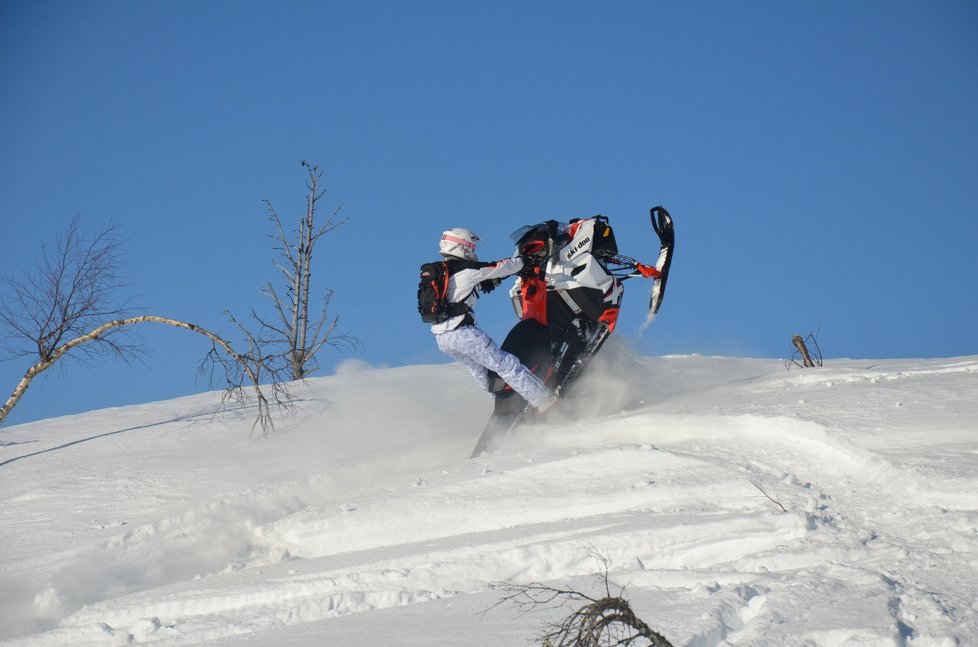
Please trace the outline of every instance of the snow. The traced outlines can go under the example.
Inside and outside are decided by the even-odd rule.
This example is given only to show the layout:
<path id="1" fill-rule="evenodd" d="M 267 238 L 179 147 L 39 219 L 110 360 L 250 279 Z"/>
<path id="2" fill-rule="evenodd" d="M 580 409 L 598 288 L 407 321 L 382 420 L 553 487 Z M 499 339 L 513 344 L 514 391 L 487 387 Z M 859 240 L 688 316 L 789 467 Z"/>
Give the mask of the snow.
<path id="1" fill-rule="evenodd" d="M 458 364 L 374 370 L 353 362 L 335 376 L 308 380 L 296 412 L 266 439 L 248 439 L 253 409 L 221 412 L 219 392 L 0 428 L 0 645 L 18 646 L 158 644 L 231 646 L 396 645 L 526 645 L 568 609 L 544 609 L 527 614 L 500 602 L 504 583 L 550 583 L 600 595 L 603 557 L 614 592 L 621 586 L 639 617 L 678 646 L 940 647 L 978 645 L 978 357 L 886 360 L 829 360 L 823 368 L 788 371 L 780 360 L 685 356 L 631 358 L 623 346 L 610 343 L 577 391 L 589 395 L 560 403 L 546 424 L 524 429 L 489 457 L 467 459 L 492 406 Z"/>

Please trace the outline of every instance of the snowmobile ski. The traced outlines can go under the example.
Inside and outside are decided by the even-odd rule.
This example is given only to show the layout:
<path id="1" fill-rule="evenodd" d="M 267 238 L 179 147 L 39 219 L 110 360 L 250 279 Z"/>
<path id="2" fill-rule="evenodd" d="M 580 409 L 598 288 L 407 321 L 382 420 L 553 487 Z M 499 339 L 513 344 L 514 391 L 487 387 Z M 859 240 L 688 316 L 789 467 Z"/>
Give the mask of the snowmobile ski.
<path id="1" fill-rule="evenodd" d="M 652 288 L 649 306 L 649 316 L 656 314 L 661 306 L 664 295 L 675 244 L 674 228 L 671 216 L 665 208 L 660 205 L 651 209 L 650 214 L 653 229 L 660 239 L 660 252 L 655 267 L 659 274 Z"/>

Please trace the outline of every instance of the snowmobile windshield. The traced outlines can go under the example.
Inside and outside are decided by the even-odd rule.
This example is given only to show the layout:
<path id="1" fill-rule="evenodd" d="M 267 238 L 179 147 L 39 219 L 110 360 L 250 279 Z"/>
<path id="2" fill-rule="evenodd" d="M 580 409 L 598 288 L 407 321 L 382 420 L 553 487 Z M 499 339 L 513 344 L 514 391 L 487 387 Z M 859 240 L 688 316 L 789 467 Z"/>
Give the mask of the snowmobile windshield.
<path id="1" fill-rule="evenodd" d="M 540 225 L 528 225 L 520 228 L 513 232 L 510 237 L 514 245 L 518 245 L 525 238 L 531 238 L 530 234 L 536 232 L 540 227 Z"/>
<path id="2" fill-rule="evenodd" d="M 520 243 L 534 238 L 556 240 L 567 236 L 569 229 L 568 225 L 554 220 L 549 220 L 544 222 L 532 225 L 527 225 L 518 229 L 511 234 L 510 238 L 517 247 Z"/>

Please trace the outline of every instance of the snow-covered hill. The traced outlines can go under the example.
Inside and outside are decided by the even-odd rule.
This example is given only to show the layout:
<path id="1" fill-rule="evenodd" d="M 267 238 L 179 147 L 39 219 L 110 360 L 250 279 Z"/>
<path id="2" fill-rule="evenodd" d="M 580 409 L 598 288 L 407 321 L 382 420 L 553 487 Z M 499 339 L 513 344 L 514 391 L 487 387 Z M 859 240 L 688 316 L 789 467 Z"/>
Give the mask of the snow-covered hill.
<path id="1" fill-rule="evenodd" d="M 978 356 L 937 360 L 831 361 L 822 369 L 786 371 L 782 361 L 694 357 L 632 358 L 613 346 L 589 376 L 588 396 L 561 403 L 548 425 L 522 431 L 491 458 L 467 459 L 491 406 L 459 365 L 362 370 L 352 365 L 334 377 L 311 380 L 296 414 L 265 440 L 248 440 L 251 410 L 218 413 L 219 393 L 109 410 L 0 429 L 0 641 L 5 645 L 193 644 L 310 647 L 314 645 L 523 645 L 567 610 L 522 614 L 505 605 L 489 610 L 502 596 L 498 583 L 550 582 L 600 594 L 598 553 L 609 560 L 613 585 L 622 586 L 640 617 L 679 647 L 738 645 L 859 647 L 978 645 Z"/>

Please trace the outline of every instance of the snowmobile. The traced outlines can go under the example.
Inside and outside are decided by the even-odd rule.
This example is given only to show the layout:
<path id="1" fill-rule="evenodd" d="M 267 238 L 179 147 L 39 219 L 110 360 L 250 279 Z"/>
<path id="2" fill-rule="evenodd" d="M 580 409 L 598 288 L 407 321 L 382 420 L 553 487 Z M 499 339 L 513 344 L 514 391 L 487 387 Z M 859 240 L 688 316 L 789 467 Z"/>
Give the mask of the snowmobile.
<path id="1" fill-rule="evenodd" d="M 550 220 L 518 229 L 510 236 L 516 245 L 516 253 L 524 258 L 524 268 L 509 292 L 518 320 L 500 347 L 515 356 L 563 399 L 615 328 L 624 292 L 623 283 L 628 279 L 638 277 L 654 279 L 649 306 L 649 318 L 657 313 L 663 299 L 674 247 L 673 219 L 664 207 L 658 206 L 650 210 L 652 226 L 660 241 L 659 255 L 654 265 L 647 265 L 619 253 L 613 230 L 604 216 L 572 220 L 567 223 Z M 543 420 L 526 401 L 494 373 L 490 373 L 490 390 L 494 396 L 494 410 L 473 452 L 472 458 L 491 452 L 503 437 L 529 419 Z"/>

